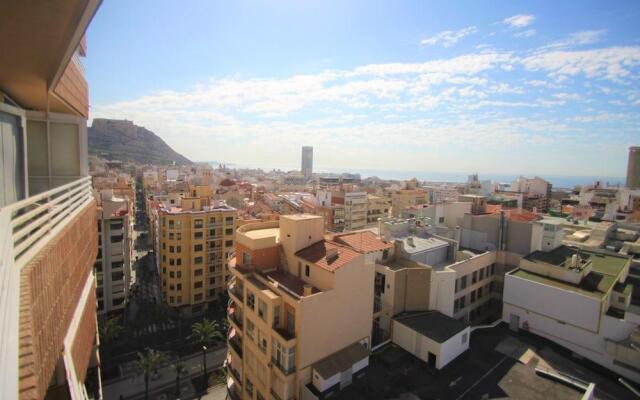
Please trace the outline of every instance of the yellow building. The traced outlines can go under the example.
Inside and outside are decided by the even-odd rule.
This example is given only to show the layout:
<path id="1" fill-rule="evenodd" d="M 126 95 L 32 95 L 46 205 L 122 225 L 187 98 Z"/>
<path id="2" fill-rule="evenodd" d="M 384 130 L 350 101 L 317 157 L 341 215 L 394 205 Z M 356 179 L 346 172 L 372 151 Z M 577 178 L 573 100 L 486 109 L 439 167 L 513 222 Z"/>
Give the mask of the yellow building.
<path id="1" fill-rule="evenodd" d="M 425 190 L 421 189 L 403 189 L 395 191 L 392 195 L 392 212 L 394 217 L 399 217 L 403 209 L 410 206 L 421 205 L 428 204 L 428 194 Z"/>
<path id="2" fill-rule="evenodd" d="M 230 265 L 232 276 L 229 286 L 230 301 L 228 311 L 230 327 L 228 336 L 229 352 L 226 364 L 229 373 L 228 392 L 231 399 L 282 399 L 319 398 L 342 388 L 363 373 L 368 363 L 373 311 L 374 263 L 365 261 L 365 256 L 354 249 L 324 237 L 323 217 L 297 214 L 283 216 L 277 221 L 246 224 L 236 231 L 235 258 Z"/>
<path id="3" fill-rule="evenodd" d="M 169 306 L 179 308 L 187 315 L 199 313 L 207 309 L 209 305 L 218 300 L 220 294 L 224 293 L 228 279 L 228 259 L 233 254 L 234 232 L 237 222 L 237 210 L 221 202 L 209 203 L 206 199 L 194 198 L 182 198 L 179 207 L 159 207 L 157 220 L 158 226 L 157 260 L 162 283 L 163 299 Z"/>
<path id="4" fill-rule="evenodd" d="M 374 224 L 378 224 L 378 218 L 383 218 L 389 216 L 389 212 L 391 208 L 391 199 L 384 197 L 368 194 L 367 197 L 367 225 Z"/>

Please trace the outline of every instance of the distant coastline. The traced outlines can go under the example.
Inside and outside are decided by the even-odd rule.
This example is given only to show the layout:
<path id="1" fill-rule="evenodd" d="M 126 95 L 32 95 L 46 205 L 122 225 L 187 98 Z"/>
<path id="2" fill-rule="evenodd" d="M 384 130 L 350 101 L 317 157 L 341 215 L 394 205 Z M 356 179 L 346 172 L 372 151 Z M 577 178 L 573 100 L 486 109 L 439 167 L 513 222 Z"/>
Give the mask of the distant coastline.
<path id="1" fill-rule="evenodd" d="M 360 174 L 362 179 L 375 176 L 382 179 L 393 180 L 406 180 L 416 178 L 421 181 L 446 182 L 459 183 L 467 181 L 467 177 L 474 172 L 464 173 L 430 172 L 426 171 L 405 171 L 383 170 L 363 169 L 319 168 L 315 173 L 349 173 Z M 535 174 L 527 174 L 528 177 L 539 176 L 550 182 L 554 188 L 573 188 L 574 186 L 591 184 L 596 181 L 611 185 L 624 185 L 625 177 L 587 176 L 553 175 Z M 241 169 L 261 169 L 265 171 L 270 171 L 276 169 L 287 171 L 294 170 L 297 168 L 290 166 L 266 166 L 246 165 L 230 163 L 221 163 L 230 168 Z M 515 174 L 485 174 L 479 173 L 479 180 L 490 180 L 494 182 L 507 183 L 513 182 L 519 175 Z M 216 168 L 221 162 L 214 161 L 209 163 Z"/>

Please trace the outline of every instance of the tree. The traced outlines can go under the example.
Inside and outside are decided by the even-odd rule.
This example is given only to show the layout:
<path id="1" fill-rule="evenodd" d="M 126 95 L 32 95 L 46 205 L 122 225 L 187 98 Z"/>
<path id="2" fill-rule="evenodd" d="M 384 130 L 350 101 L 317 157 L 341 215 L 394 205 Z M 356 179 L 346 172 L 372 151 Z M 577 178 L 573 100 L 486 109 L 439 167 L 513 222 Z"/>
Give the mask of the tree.
<path id="1" fill-rule="evenodd" d="M 119 317 L 115 317 L 107 320 L 99 327 L 99 335 L 101 344 L 104 346 L 105 350 L 109 348 L 109 347 L 122 331 L 123 329 L 119 322 Z M 105 351 L 101 353 L 104 356 L 107 352 Z"/>
<path id="2" fill-rule="evenodd" d="M 181 359 L 179 356 L 174 364 L 174 368 L 176 372 L 176 384 L 175 393 L 176 397 L 180 396 L 180 381 L 182 374 L 186 371 L 186 367 L 182 364 Z"/>
<path id="3" fill-rule="evenodd" d="M 203 366 L 205 378 L 206 383 L 207 370 L 206 359 L 206 353 L 207 347 L 214 343 L 215 341 L 224 339 L 224 337 L 220 330 L 219 326 L 217 322 L 205 319 L 201 322 L 197 322 L 192 325 L 192 334 L 190 335 L 191 339 L 202 346 L 203 358 Z"/>
<path id="4" fill-rule="evenodd" d="M 150 377 L 153 372 L 156 371 L 159 365 L 163 361 L 164 357 L 162 353 L 155 350 L 150 349 L 146 349 L 145 353 L 138 352 L 138 359 L 135 364 L 135 368 L 139 373 L 143 375 L 145 384 L 145 400 L 148 400 L 149 382 Z"/>

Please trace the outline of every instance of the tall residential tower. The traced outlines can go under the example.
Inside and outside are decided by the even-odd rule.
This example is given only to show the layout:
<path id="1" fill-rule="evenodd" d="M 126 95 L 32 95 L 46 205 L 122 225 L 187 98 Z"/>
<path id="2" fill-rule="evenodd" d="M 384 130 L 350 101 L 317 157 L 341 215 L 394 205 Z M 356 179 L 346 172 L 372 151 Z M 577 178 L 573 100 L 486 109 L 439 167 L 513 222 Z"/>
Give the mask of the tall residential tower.
<path id="1" fill-rule="evenodd" d="M 629 148 L 628 166 L 627 171 L 626 186 L 631 189 L 636 189 L 640 188 L 640 146 L 633 146 Z M 304 164 L 304 156 L 303 158 L 303 166 Z"/>
<path id="2" fill-rule="evenodd" d="M 309 146 L 303 146 L 302 148 L 301 167 L 301 171 L 304 177 L 307 179 L 311 178 L 313 170 L 313 147 Z"/>

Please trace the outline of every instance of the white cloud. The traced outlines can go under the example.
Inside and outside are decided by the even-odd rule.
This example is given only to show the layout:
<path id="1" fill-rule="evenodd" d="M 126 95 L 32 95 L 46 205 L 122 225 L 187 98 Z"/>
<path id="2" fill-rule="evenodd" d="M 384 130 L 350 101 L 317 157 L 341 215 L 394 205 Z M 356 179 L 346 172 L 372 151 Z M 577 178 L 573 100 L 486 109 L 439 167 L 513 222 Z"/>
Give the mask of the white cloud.
<path id="1" fill-rule="evenodd" d="M 631 69 L 640 65 L 640 47 L 612 47 L 581 51 L 560 51 L 540 52 L 523 58 L 519 61 L 529 70 L 534 71 L 542 70 L 548 72 L 548 76 L 562 82 L 568 76 L 584 75 L 588 78 L 608 79 L 612 81 L 619 82 L 630 75 Z"/>
<path id="2" fill-rule="evenodd" d="M 606 34 L 606 30 L 585 30 L 572 33 L 566 38 L 558 41 L 553 42 L 541 48 L 543 50 L 566 48 L 571 47 L 592 44 L 597 42 Z"/>
<path id="3" fill-rule="evenodd" d="M 503 19 L 503 23 L 511 27 L 516 29 L 523 28 L 532 24 L 533 24 L 536 16 L 519 14 Z"/>
<path id="4" fill-rule="evenodd" d="M 423 39 L 421 42 L 422 45 L 432 45 L 441 44 L 445 47 L 449 47 L 457 43 L 461 39 L 467 36 L 477 32 L 477 27 L 473 26 L 472 26 L 455 31 L 448 30 L 440 32 L 434 36 Z"/>
<path id="5" fill-rule="evenodd" d="M 536 34 L 536 30 L 534 29 L 526 29 L 528 30 L 521 31 L 514 34 L 514 36 L 519 37 L 531 37 L 535 35 Z"/>

